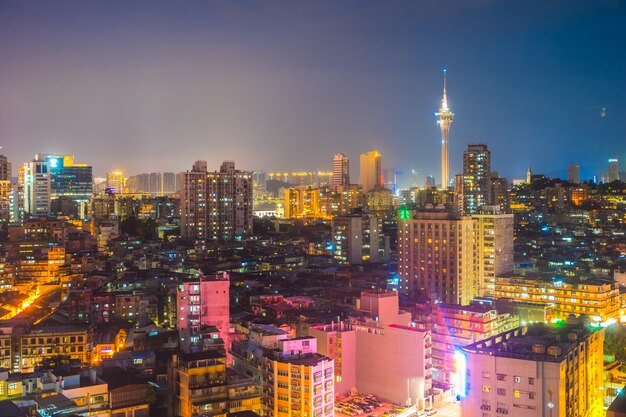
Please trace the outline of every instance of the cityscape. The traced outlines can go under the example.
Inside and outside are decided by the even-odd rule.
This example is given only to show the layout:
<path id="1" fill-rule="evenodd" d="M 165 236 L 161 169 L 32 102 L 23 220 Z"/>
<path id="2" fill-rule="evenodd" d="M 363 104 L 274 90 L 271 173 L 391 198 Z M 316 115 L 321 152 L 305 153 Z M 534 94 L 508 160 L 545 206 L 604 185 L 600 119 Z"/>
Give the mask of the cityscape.
<path id="1" fill-rule="evenodd" d="M 626 415 L 626 76 L 624 5 L 607 2 L 592 5 L 554 1 L 528 7 L 498 2 L 447 3 L 369 2 L 94 2 L 61 1 L 57 4 L 11 1 L 0 3 L 0 63 L 0 166 L 0 417 L 40 416 L 162 417 L 622 417 Z M 458 38 L 468 42 L 461 55 L 437 52 L 432 60 L 399 58 L 407 47 L 432 41 L 437 51 Z M 493 67 L 529 60 L 508 75 L 489 70 L 483 52 L 502 40 L 515 52 L 494 52 Z M 486 31 L 467 22 L 467 15 L 492 28 Z M 559 74 L 560 66 L 574 65 L 569 74 Z M 188 126 L 188 136 L 179 135 L 179 124 Z M 378 94 L 381 103 L 363 103 Z M 571 41 L 589 39 L 572 49 Z M 398 106 L 379 113 L 391 101 Z M 451 24 L 447 35 L 439 23 Z M 460 63 L 475 54 L 473 64 Z"/>

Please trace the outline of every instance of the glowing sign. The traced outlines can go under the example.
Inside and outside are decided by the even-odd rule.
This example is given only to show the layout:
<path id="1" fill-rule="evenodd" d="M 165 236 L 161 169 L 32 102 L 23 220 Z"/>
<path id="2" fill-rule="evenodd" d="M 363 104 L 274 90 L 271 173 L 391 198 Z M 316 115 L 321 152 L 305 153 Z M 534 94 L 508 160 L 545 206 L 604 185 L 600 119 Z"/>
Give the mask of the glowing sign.
<path id="1" fill-rule="evenodd" d="M 459 350 L 455 351 L 453 356 L 455 377 L 455 394 L 461 397 L 465 397 L 467 393 L 466 390 L 467 361 L 466 356 Z"/>
<path id="2" fill-rule="evenodd" d="M 402 220 L 410 220 L 410 211 L 407 209 L 400 209 L 399 212 L 399 218 Z"/>

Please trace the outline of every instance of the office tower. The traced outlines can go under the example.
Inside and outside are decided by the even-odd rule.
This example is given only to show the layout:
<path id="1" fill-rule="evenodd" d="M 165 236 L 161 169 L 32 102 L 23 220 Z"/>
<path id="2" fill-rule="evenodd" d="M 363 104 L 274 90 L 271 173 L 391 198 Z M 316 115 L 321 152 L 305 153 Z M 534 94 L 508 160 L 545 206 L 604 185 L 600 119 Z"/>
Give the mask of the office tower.
<path id="1" fill-rule="evenodd" d="M 349 160 L 345 154 L 335 154 L 333 160 L 332 181 L 332 185 L 342 185 L 346 186 L 350 184 L 349 167 Z"/>
<path id="2" fill-rule="evenodd" d="M 50 194 L 51 190 L 50 177 L 48 163 L 45 161 L 35 161 L 24 163 L 23 168 L 24 202 L 23 200 L 24 209 L 24 213 L 34 216 L 46 215 L 50 215 L 51 201 Z"/>
<path id="3" fill-rule="evenodd" d="M 372 150 L 368 152 L 360 155 L 360 184 L 362 185 L 364 194 L 374 189 L 382 186 L 382 169 L 381 156 L 379 152 L 375 150 Z"/>
<path id="4" fill-rule="evenodd" d="M 608 160 L 608 181 L 609 183 L 620 179 L 619 174 L 618 159 L 614 158 L 612 158 Z"/>
<path id="5" fill-rule="evenodd" d="M 506 214 L 500 211 L 499 206 L 483 206 L 483 210 L 479 213 L 472 214 L 472 218 L 475 222 L 474 228 L 475 256 L 476 287 L 480 296 L 495 296 L 495 277 L 513 270 L 514 264 L 514 214 Z"/>
<path id="6" fill-rule="evenodd" d="M 454 118 L 454 115 L 448 107 L 446 85 L 446 74 L 447 72 L 444 68 L 444 74 L 443 95 L 440 109 L 436 114 L 437 118 L 437 122 L 441 130 L 442 145 L 441 166 L 441 184 L 442 188 L 447 188 L 449 181 L 449 160 L 448 149 L 449 133 L 450 127 Z"/>
<path id="7" fill-rule="evenodd" d="M 117 194 L 121 194 L 125 192 L 125 179 L 123 171 L 114 171 L 107 173 L 107 189 L 111 189 L 112 193 Z"/>
<path id="8" fill-rule="evenodd" d="M 424 407 L 426 402 L 432 395 L 432 342 L 430 332 L 411 326 L 411 313 L 399 311 L 398 293 L 393 291 L 362 291 L 358 304 L 358 310 L 354 316 L 349 317 L 348 324 L 355 330 L 356 340 L 355 352 L 356 360 L 356 387 L 358 392 L 371 393 L 384 401 L 396 404 L 409 405 L 419 404 L 420 408 Z"/>
<path id="9" fill-rule="evenodd" d="M 424 180 L 424 186 L 425 188 L 430 187 L 435 187 L 436 185 L 436 181 L 434 176 L 429 176 L 431 175 L 427 176 L 426 176 Z"/>
<path id="10" fill-rule="evenodd" d="M 453 303 L 465 305 L 475 296 L 477 290 L 474 286 L 474 258 L 475 254 L 473 246 L 474 230 L 474 220 L 468 217 L 461 217 L 457 214 L 443 211 L 410 211 L 401 209 L 398 218 L 398 259 L 400 283 L 399 292 L 407 296 L 427 295 L 439 302 Z"/>
<path id="11" fill-rule="evenodd" d="M 222 275 L 202 276 L 196 279 L 187 280 L 178 286 L 177 301 L 178 326 L 181 342 L 181 346 L 185 351 L 201 349 L 203 342 L 202 338 L 204 333 L 215 327 L 225 346 L 229 349 L 229 291 L 230 283 L 228 273 Z"/>
<path id="12" fill-rule="evenodd" d="M 526 181 L 527 184 L 531 184 L 533 175 L 531 167 L 529 166 L 527 170 Z"/>
<path id="13" fill-rule="evenodd" d="M 0 222 L 7 222 L 10 218 L 10 213 L 12 185 L 11 180 L 11 165 L 6 156 L 0 154 Z"/>
<path id="14" fill-rule="evenodd" d="M 181 233 L 183 237 L 193 239 L 205 239 L 215 241 L 226 241 L 248 237 L 252 232 L 253 193 L 252 176 L 251 172 L 236 170 L 234 162 L 225 160 L 219 171 L 207 172 L 206 161 L 196 161 L 192 170 L 182 173 L 181 196 Z"/>
<path id="15" fill-rule="evenodd" d="M 88 207 L 93 197 L 93 181 L 92 166 L 82 163 L 75 163 L 73 155 L 63 155 L 37 154 L 35 160 L 47 162 L 50 178 L 50 196 L 51 200 L 60 200 L 57 207 L 64 207 L 69 204 L 75 204 L 77 214 L 81 217 L 86 217 L 88 211 Z M 67 210 L 61 210 L 59 214 L 67 214 Z"/>
<path id="16" fill-rule="evenodd" d="M 577 163 L 573 163 L 568 165 L 567 170 L 568 180 L 570 183 L 579 184 L 580 182 L 580 165 Z"/>
<path id="17" fill-rule="evenodd" d="M 176 174 L 175 174 L 171 172 L 165 172 L 162 177 L 163 183 L 163 194 L 165 195 L 169 195 L 173 194 L 177 191 L 176 188 Z"/>
<path id="18" fill-rule="evenodd" d="M 491 192 L 491 175 L 490 154 L 486 144 L 470 144 L 464 153 L 463 162 L 463 214 L 470 214 L 478 212 L 482 206 L 490 204 Z"/>
<path id="19" fill-rule="evenodd" d="M 462 348 L 455 354 L 457 373 L 455 391 L 461 398 L 461 417 L 482 417 L 486 415 L 505 415 L 530 417 L 565 416 L 603 416 L 603 353 L 604 329 L 595 330 L 582 323 L 575 324 L 579 319 L 568 319 L 571 323 L 557 328 L 541 324 L 511 330 Z"/>
<path id="20" fill-rule="evenodd" d="M 162 174 L 157 172 L 149 174 L 149 184 L 148 193 L 154 196 L 163 196 Z"/>
<path id="21" fill-rule="evenodd" d="M 510 194 L 508 180 L 505 178 L 501 178 L 497 172 L 491 172 L 491 196 L 490 200 L 491 204 L 495 206 L 499 206 L 501 211 L 506 212 L 510 212 Z"/>
<path id="22" fill-rule="evenodd" d="M 334 416 L 334 360 L 317 353 L 317 342 L 315 337 L 308 336 L 294 339 L 279 339 L 277 349 L 266 350 L 267 358 L 263 361 L 264 383 L 264 390 L 266 411 L 265 415 L 271 417 L 308 416 Z"/>

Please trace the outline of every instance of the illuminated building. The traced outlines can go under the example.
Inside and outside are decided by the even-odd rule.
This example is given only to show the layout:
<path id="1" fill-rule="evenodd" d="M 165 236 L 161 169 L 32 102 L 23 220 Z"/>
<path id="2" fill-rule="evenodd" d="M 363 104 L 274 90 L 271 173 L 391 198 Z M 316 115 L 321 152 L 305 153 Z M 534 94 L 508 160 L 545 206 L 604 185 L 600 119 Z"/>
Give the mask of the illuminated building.
<path id="1" fill-rule="evenodd" d="M 151 195 L 158 196 L 163 196 L 163 183 L 162 174 L 158 172 L 154 172 L 149 174 L 149 191 L 148 191 Z"/>
<path id="2" fill-rule="evenodd" d="M 579 315 L 584 314 L 592 317 L 592 321 L 599 324 L 618 319 L 620 315 L 620 302 L 619 283 L 597 278 L 578 279 L 572 278 L 556 278 L 536 273 L 528 273 L 521 275 L 510 273 L 495 277 L 495 296 L 499 298 L 510 298 L 514 300 L 534 302 L 547 304 L 551 307 L 553 317 L 565 319 L 571 314 Z"/>
<path id="3" fill-rule="evenodd" d="M 318 218 L 322 217 L 321 200 L 320 196 L 321 190 L 320 188 L 308 186 L 300 186 L 287 189 L 284 192 L 284 218 Z"/>
<path id="4" fill-rule="evenodd" d="M 262 385 L 251 378 L 242 375 L 229 368 L 228 371 L 228 395 L 229 405 L 228 403 L 229 414 L 243 411 L 252 412 L 262 415 Z"/>
<path id="5" fill-rule="evenodd" d="M 442 145 L 441 166 L 441 187 L 445 189 L 448 187 L 449 181 L 449 157 L 448 152 L 449 132 L 454 116 L 454 115 L 448 107 L 446 85 L 446 74 L 447 72 L 444 68 L 444 74 L 443 95 L 440 109 L 436 114 L 437 118 L 437 122 L 441 130 Z"/>
<path id="6" fill-rule="evenodd" d="M 519 327 L 520 323 L 519 316 L 508 312 L 500 312 L 490 303 L 484 303 L 474 300 L 468 306 L 440 303 L 433 306 L 431 322 L 432 326 L 432 338 L 433 372 L 434 380 L 446 384 L 451 384 L 454 371 L 454 352 L 459 348 L 515 328 Z"/>
<path id="7" fill-rule="evenodd" d="M 12 183 L 11 182 L 11 165 L 6 156 L 0 154 L 0 221 L 5 222 L 10 220 Z"/>
<path id="8" fill-rule="evenodd" d="M 400 279 L 400 292 L 407 296 L 415 296 L 419 293 L 429 294 L 433 299 L 442 302 L 466 305 L 476 294 L 477 290 L 474 286 L 474 220 L 468 217 L 461 217 L 453 213 L 441 211 L 412 211 L 400 209 L 398 219 L 398 272 Z"/>
<path id="9" fill-rule="evenodd" d="M 456 376 L 456 394 L 461 397 L 461 417 L 482 417 L 488 415 L 506 415 L 530 417 L 561 416 L 580 416 L 599 417 L 604 416 L 603 401 L 603 349 L 604 329 L 594 330 L 583 324 L 575 324 L 572 319 L 572 324 L 550 327 L 542 324 L 508 331 L 462 348 L 456 354 L 458 372 Z"/>
<path id="10" fill-rule="evenodd" d="M 490 153 L 485 144 L 470 144 L 464 153 L 463 162 L 463 214 L 471 214 L 476 213 L 485 205 L 489 205 L 491 197 L 491 174 Z"/>
<path id="11" fill-rule="evenodd" d="M 248 237 L 252 232 L 253 195 L 252 172 L 236 170 L 234 162 L 226 160 L 221 166 L 220 171 L 208 172 L 206 161 L 196 161 L 191 171 L 181 173 L 181 233 L 183 237 L 193 239 L 203 239 L 215 241 L 226 241 Z"/>
<path id="12" fill-rule="evenodd" d="M 411 313 L 399 311 L 398 293 L 393 291 L 363 291 L 360 297 L 356 314 L 348 319 L 348 324 L 354 329 L 356 341 L 355 353 L 356 359 L 356 387 L 358 391 L 375 394 L 379 398 L 390 403 L 406 405 L 424 404 L 430 401 L 432 393 L 432 344 L 430 332 L 411 326 Z"/>
<path id="13" fill-rule="evenodd" d="M 333 170 L 332 185 L 342 185 L 346 186 L 350 184 L 349 165 L 349 160 L 345 154 L 335 154 L 333 160 L 333 164 L 332 166 Z"/>
<path id="14" fill-rule="evenodd" d="M 589 189 L 587 185 L 580 185 L 582 186 L 568 188 L 571 195 L 570 198 L 571 202 L 576 206 L 579 206 L 581 203 L 589 198 Z"/>
<path id="15" fill-rule="evenodd" d="M 332 182 L 333 172 L 317 171 L 319 172 L 271 172 L 267 173 L 268 180 L 288 183 L 294 185 L 327 185 Z"/>
<path id="16" fill-rule="evenodd" d="M 80 360 L 81 363 L 89 363 L 89 351 L 87 348 L 90 344 L 88 331 L 85 326 L 79 325 L 54 325 L 41 323 L 31 330 L 24 334 L 14 336 L 17 341 L 18 353 L 16 353 L 13 364 L 13 370 L 16 372 L 28 372 L 33 370 L 35 366 L 39 365 L 43 359 L 61 355 L 67 355 L 71 358 Z"/>
<path id="17" fill-rule="evenodd" d="M 344 396 L 350 393 L 352 388 L 356 386 L 356 337 L 355 330 L 348 324 L 344 322 L 337 322 L 329 325 L 313 326 L 308 329 L 308 335 L 316 338 L 317 342 L 317 352 L 334 360 L 335 392 L 336 396 Z"/>
<path id="18" fill-rule="evenodd" d="M 162 191 L 164 195 L 170 195 L 176 193 L 177 189 L 176 174 L 171 172 L 164 172 L 162 175 Z"/>
<path id="19" fill-rule="evenodd" d="M 121 194 L 125 192 L 125 179 L 123 171 L 113 171 L 108 173 L 107 172 L 106 184 L 106 188 L 110 189 L 114 194 Z"/>
<path id="20" fill-rule="evenodd" d="M 368 192 L 382 186 L 382 169 L 381 156 L 379 152 L 375 150 L 372 150 L 368 152 L 360 155 L 360 175 L 359 179 L 364 193 Z"/>
<path id="21" fill-rule="evenodd" d="M 24 202 L 24 212 L 33 216 L 47 215 L 50 213 L 51 195 L 49 168 L 47 162 L 43 161 L 32 161 L 23 164 Z"/>
<path id="22" fill-rule="evenodd" d="M 317 342 L 316 338 L 309 336 L 292 339 L 279 340 L 276 349 L 268 349 L 264 352 L 267 356 L 263 359 L 265 415 L 271 417 L 307 416 L 311 417 L 334 416 L 334 360 L 317 353 Z"/>
<path id="23" fill-rule="evenodd" d="M 527 170 L 526 182 L 527 184 L 531 184 L 532 183 L 532 179 L 533 175 L 531 167 L 529 166 Z"/>
<path id="24" fill-rule="evenodd" d="M 388 213 L 394 209 L 393 200 L 393 195 L 392 191 L 386 188 L 382 187 L 376 187 L 375 189 L 368 191 L 366 195 L 367 205 L 368 208 L 371 212 L 380 214 L 381 215 Z"/>
<path id="25" fill-rule="evenodd" d="M 568 165 L 567 170 L 568 182 L 576 184 L 580 184 L 580 165 L 577 163 L 573 163 Z"/>
<path id="26" fill-rule="evenodd" d="M 608 173 L 607 182 L 611 182 L 616 181 L 620 179 L 619 174 L 618 159 L 614 158 L 612 158 L 608 160 Z"/>
<path id="27" fill-rule="evenodd" d="M 173 356 L 172 363 L 172 376 L 170 380 L 173 390 L 173 411 L 175 416 L 186 417 L 201 416 L 226 417 L 228 412 L 227 360 L 223 348 L 216 347 L 205 351 L 189 352 L 182 352 Z"/>
<path id="28" fill-rule="evenodd" d="M 490 204 L 496 206 L 500 207 L 501 211 L 506 212 L 510 212 L 510 194 L 508 180 L 505 178 L 501 178 L 497 172 L 491 172 L 491 182 L 490 189 L 491 195 L 490 200 Z"/>
<path id="29" fill-rule="evenodd" d="M 197 279 L 188 280 L 179 285 L 177 299 L 178 327 L 181 339 L 181 347 L 186 350 L 194 346 L 200 346 L 202 342 L 203 332 L 210 327 L 216 327 L 225 346 L 229 347 L 229 291 L 230 283 L 228 273 L 223 275 L 202 276 Z"/>
<path id="30" fill-rule="evenodd" d="M 436 181 L 434 177 L 429 175 L 430 176 L 426 176 L 424 180 L 424 187 L 435 187 L 436 185 Z"/>
<path id="31" fill-rule="evenodd" d="M 84 217 L 87 213 L 88 205 L 92 198 L 93 192 L 93 182 L 92 167 L 86 164 L 80 163 L 75 163 L 73 155 L 61 155 L 37 154 L 35 160 L 47 163 L 50 180 L 50 199 L 52 200 L 65 198 L 77 204 L 79 216 Z"/>
<path id="32" fill-rule="evenodd" d="M 339 263 L 348 265 L 353 264 L 361 264 L 365 261 L 374 262 L 380 262 L 382 259 L 381 252 L 382 226 L 380 218 L 375 216 L 359 214 L 355 214 L 347 216 L 337 216 L 332 219 L 332 235 L 333 243 L 335 247 L 333 252 L 335 258 Z"/>
<path id="33" fill-rule="evenodd" d="M 499 211 L 499 206 L 483 206 L 483 210 L 471 216 L 474 221 L 475 265 L 476 280 L 475 284 L 478 289 L 478 294 L 482 296 L 493 296 L 495 291 L 495 277 L 513 270 L 514 264 L 514 214 L 505 214 Z"/>

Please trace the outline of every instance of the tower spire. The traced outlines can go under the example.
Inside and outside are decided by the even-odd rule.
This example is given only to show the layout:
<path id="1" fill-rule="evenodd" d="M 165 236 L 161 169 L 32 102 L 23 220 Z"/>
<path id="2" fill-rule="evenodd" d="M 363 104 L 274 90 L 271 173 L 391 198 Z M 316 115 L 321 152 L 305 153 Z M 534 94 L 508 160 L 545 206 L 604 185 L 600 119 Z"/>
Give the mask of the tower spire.
<path id="1" fill-rule="evenodd" d="M 442 109 L 448 109 L 447 96 L 446 80 L 447 76 L 447 69 L 444 68 L 443 71 L 443 92 L 442 105 Z"/>

